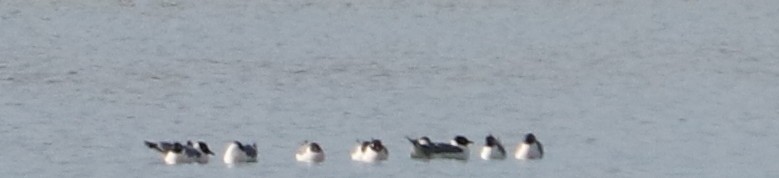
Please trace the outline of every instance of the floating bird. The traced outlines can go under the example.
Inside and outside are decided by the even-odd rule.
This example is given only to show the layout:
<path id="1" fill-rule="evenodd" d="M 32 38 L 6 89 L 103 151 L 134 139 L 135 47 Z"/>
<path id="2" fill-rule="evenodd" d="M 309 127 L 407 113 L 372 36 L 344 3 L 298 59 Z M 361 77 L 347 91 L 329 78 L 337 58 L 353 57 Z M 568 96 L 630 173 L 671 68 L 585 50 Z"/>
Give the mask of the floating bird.
<path id="1" fill-rule="evenodd" d="M 482 159 L 486 160 L 497 159 L 505 159 L 506 157 L 506 152 L 499 140 L 490 134 L 484 139 L 486 139 L 486 143 L 485 144 L 482 148 L 481 153 L 480 155 Z"/>
<path id="2" fill-rule="evenodd" d="M 388 159 L 388 152 L 387 148 L 383 145 L 381 141 L 377 139 L 372 139 L 374 140 L 368 141 L 358 142 L 356 148 L 351 152 L 351 156 L 352 160 L 358 161 L 369 162 L 373 162 L 380 161 Z"/>
<path id="3" fill-rule="evenodd" d="M 314 142 L 305 141 L 299 148 L 295 156 L 297 161 L 303 162 L 314 163 L 318 163 L 324 161 L 325 157 L 324 151 L 320 145 Z"/>
<path id="4" fill-rule="evenodd" d="M 470 154 L 468 146 L 469 144 L 474 143 L 463 136 L 456 136 L 451 142 L 450 144 L 442 143 L 432 143 L 428 137 L 421 137 L 417 140 L 406 137 L 411 142 L 413 146 L 413 150 L 411 154 L 411 158 L 420 158 L 424 159 L 441 158 L 456 159 L 463 160 L 467 160 Z"/>
<path id="5" fill-rule="evenodd" d="M 543 156 L 543 149 L 542 145 L 536 138 L 532 133 L 528 133 L 525 137 L 525 140 L 521 143 L 518 146 L 515 153 L 515 158 L 518 159 L 522 160 L 529 159 L 541 159 Z"/>
<path id="6" fill-rule="evenodd" d="M 163 161 L 167 164 L 177 164 L 198 162 L 199 163 L 204 164 L 208 162 L 208 154 L 214 155 L 208 148 L 207 144 L 204 142 L 198 142 L 198 144 L 194 144 L 190 141 L 188 141 L 186 146 L 178 142 L 156 142 L 144 141 L 144 144 L 151 149 L 152 149 L 161 153 L 163 157 Z"/>
<path id="7" fill-rule="evenodd" d="M 257 162 L 257 148 L 256 143 L 251 145 L 245 145 L 237 141 L 232 141 L 228 146 L 224 155 L 224 163 L 231 164 L 243 162 Z"/>

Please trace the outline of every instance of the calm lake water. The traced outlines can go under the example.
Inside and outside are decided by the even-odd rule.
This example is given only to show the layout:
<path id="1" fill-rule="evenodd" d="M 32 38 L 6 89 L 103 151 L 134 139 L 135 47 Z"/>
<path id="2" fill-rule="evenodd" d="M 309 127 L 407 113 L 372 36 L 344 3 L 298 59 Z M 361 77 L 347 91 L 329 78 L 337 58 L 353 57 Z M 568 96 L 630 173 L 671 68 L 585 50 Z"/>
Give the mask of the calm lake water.
<path id="1" fill-rule="evenodd" d="M 227 2 L 162 0 L 66 1 L 0 1 L 0 156 L 0 175 L 11 177 L 193 177 L 603 177 L 779 177 L 778 154 L 779 79 L 777 1 L 663 1 L 641 2 L 597 1 L 358 1 L 237 1 Z M 410 145 L 405 137 L 430 136 L 434 141 L 447 142 L 455 135 L 464 135 L 475 141 L 470 161 L 437 160 L 421 161 L 409 159 Z M 206 140 L 217 154 L 208 165 L 164 165 L 158 154 L 144 146 L 141 141 L 182 140 Z M 497 135 L 511 151 L 528 131 L 535 133 L 546 148 L 543 161 L 482 161 L 476 155 L 487 134 Z M 390 160 L 377 164 L 364 164 L 351 161 L 348 153 L 357 139 L 381 138 L 390 150 Z M 258 142 L 260 162 L 229 167 L 220 161 L 223 150 L 229 141 Z M 317 166 L 294 162 L 294 151 L 304 139 L 322 143 L 328 159 Z"/>

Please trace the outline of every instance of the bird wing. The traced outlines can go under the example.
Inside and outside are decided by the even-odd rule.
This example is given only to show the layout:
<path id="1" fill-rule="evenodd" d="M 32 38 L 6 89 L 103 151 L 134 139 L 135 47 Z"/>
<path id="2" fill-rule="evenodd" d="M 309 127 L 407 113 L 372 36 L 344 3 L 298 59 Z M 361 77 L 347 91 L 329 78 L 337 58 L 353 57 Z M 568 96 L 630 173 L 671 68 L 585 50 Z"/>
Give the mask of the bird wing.
<path id="1" fill-rule="evenodd" d="M 161 153 L 166 153 L 174 148 L 174 144 L 169 142 L 160 142 L 156 143 L 148 141 L 144 141 L 144 144 L 151 149 L 153 149 Z"/>
<path id="2" fill-rule="evenodd" d="M 429 149 L 431 153 L 443 153 L 462 152 L 463 150 L 463 149 L 459 147 L 450 144 L 442 143 L 437 143 L 433 145 L 429 148 Z"/>

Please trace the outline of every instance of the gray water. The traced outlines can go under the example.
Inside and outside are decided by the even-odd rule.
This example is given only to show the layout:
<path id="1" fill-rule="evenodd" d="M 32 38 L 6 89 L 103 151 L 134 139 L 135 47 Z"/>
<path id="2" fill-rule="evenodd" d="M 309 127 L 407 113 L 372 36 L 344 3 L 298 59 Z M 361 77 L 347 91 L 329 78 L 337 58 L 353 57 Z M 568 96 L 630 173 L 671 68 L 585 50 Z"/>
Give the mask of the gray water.
<path id="1" fill-rule="evenodd" d="M 176 177 L 361 177 L 510 177 L 777 177 L 777 118 L 779 114 L 779 44 L 779 1 L 624 1 L 404 1 L 247 1 L 216 2 L 201 0 L 35 1 L 0 1 L 0 148 L 0 175 L 11 177 L 138 177 L 149 176 Z M 464 135 L 476 141 L 470 161 L 437 160 L 423 161 L 409 159 L 410 145 L 404 137 L 426 136 L 445 143 L 455 135 Z M 217 154 L 208 165 L 164 165 L 158 154 L 143 146 L 142 140 L 189 140 L 206 140 Z M 497 135 L 511 151 L 527 132 L 534 132 L 545 146 L 545 159 L 533 161 L 508 160 L 484 162 L 475 155 L 487 134 Z M 351 162 L 348 153 L 357 139 L 381 138 L 390 149 L 390 160 L 377 164 Z M 260 162 L 229 167 L 221 162 L 221 152 L 231 140 L 259 143 Z M 294 150 L 304 139 L 322 143 L 328 159 L 318 166 L 294 162 Z"/>

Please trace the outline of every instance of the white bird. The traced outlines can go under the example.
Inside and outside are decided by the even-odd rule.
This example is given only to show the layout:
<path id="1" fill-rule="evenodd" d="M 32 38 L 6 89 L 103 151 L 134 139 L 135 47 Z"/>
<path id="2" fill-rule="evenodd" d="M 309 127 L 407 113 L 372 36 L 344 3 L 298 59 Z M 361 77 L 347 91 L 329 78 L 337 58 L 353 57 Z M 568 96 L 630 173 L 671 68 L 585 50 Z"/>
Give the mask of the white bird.
<path id="1" fill-rule="evenodd" d="M 314 142 L 305 141 L 299 148 L 295 156 L 297 161 L 303 162 L 314 163 L 318 163 L 324 161 L 325 157 L 324 151 L 320 145 Z"/>
<path id="2" fill-rule="evenodd" d="M 257 148 L 256 143 L 251 145 L 244 145 L 238 141 L 234 141 L 229 144 L 225 152 L 223 159 L 225 163 L 230 164 L 238 163 L 243 162 L 257 162 Z"/>
<path id="3" fill-rule="evenodd" d="M 481 158 L 485 160 L 498 159 L 505 159 L 506 157 L 506 152 L 504 148 L 498 139 L 491 135 L 489 135 L 485 138 L 486 142 L 482 149 L 480 154 Z"/>
<path id="4" fill-rule="evenodd" d="M 381 141 L 377 139 L 373 139 L 372 141 L 367 141 L 359 142 L 355 148 L 351 153 L 351 158 L 356 161 L 371 162 L 382 161 L 388 159 L 388 152 L 387 148 L 383 145 Z"/>
<path id="5" fill-rule="evenodd" d="M 518 159 L 522 160 L 529 159 L 541 159 L 543 156 L 543 147 L 542 145 L 531 132 L 525 136 L 525 140 L 521 143 L 518 146 L 515 153 L 515 158 Z"/>
<path id="6" fill-rule="evenodd" d="M 469 158 L 470 152 L 468 145 L 474 143 L 463 136 L 456 136 L 451 142 L 450 144 L 442 143 L 432 143 L 428 137 L 422 137 L 416 140 L 406 137 L 412 143 L 413 149 L 411 156 L 413 158 L 429 159 L 438 158 L 446 158 L 451 159 L 466 160 Z"/>

